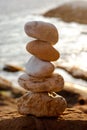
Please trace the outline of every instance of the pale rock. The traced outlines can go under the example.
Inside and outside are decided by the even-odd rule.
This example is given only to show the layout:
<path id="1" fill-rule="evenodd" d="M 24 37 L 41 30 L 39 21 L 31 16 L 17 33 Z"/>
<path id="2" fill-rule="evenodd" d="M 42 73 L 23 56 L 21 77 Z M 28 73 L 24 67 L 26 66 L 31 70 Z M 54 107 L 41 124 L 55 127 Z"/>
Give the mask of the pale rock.
<path id="1" fill-rule="evenodd" d="M 62 96 L 60 96 L 53 92 L 54 93 L 35 93 L 29 92 L 25 94 L 25 95 L 18 99 L 18 103 L 17 101 L 18 106 L 18 110 L 20 114 L 22 114 L 26 115 L 31 114 L 38 117 L 46 116 L 49 117 L 54 117 L 54 116 L 56 117 L 64 112 L 65 108 L 66 108 L 67 104 L 65 100 Z"/>
<path id="2" fill-rule="evenodd" d="M 39 40 L 36 40 L 29 42 L 26 47 L 26 50 L 31 53 L 31 54 L 36 56 L 37 57 L 42 60 L 49 61 L 56 61 L 60 56 L 59 52 L 53 47 L 52 48 L 52 44 L 51 46 L 48 42 L 41 41 Z"/>
<path id="3" fill-rule="evenodd" d="M 33 22 L 28 22 L 26 23 L 24 28 L 25 30 L 25 32 L 27 35 L 32 37 L 43 41 L 47 41 L 51 43 L 53 45 L 58 41 L 59 35 L 58 37 L 58 32 L 56 28 L 53 24 L 47 22 L 37 21 L 31 21 Z"/>
<path id="4" fill-rule="evenodd" d="M 64 81 L 62 76 L 58 74 L 52 74 L 50 77 L 40 78 L 33 77 L 26 74 L 24 74 L 20 76 L 18 80 L 18 82 L 20 85 L 22 87 L 27 90 L 34 92 L 54 92 L 52 91 L 57 92 L 58 92 L 62 90 L 64 86 Z"/>
<path id="5" fill-rule="evenodd" d="M 26 70 L 25 70 L 27 74 L 28 74 L 35 77 L 46 77 L 52 74 L 55 68 L 53 64 L 49 62 L 41 60 L 34 56 L 32 56 L 29 60 L 25 66 Z"/>

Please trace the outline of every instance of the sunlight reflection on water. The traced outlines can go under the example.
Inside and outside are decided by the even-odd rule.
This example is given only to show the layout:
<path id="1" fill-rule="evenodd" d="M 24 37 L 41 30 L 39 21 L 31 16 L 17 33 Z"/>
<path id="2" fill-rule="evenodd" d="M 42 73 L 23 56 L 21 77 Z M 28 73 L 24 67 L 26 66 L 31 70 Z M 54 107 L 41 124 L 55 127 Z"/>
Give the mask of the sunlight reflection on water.
<path id="1" fill-rule="evenodd" d="M 60 59 L 57 62 L 64 64 L 65 64 L 68 66 L 74 66 L 74 65 L 78 66 L 84 70 L 86 70 L 87 72 L 87 60 L 86 62 L 87 56 L 87 25 L 78 24 L 73 22 L 71 23 L 66 23 L 56 18 L 44 18 L 44 17 L 39 15 L 29 14 L 28 10 L 27 10 L 24 12 L 20 13 L 20 16 L 16 13 L 8 15 L 1 15 L 0 18 L 0 33 L 1 31 L 0 38 L 0 70 L 1 70 L 4 64 L 7 63 L 14 63 L 18 65 L 24 66 L 30 56 L 31 55 L 27 53 L 25 49 L 26 43 L 30 41 L 33 38 L 28 37 L 24 32 L 24 24 L 28 21 L 39 20 L 52 23 L 56 26 L 59 32 L 59 42 L 54 47 L 59 50 L 59 51 L 61 55 Z M 6 72 L 1 71 L 0 74 L 1 75 L 6 77 L 11 80 L 14 79 L 18 80 L 17 79 L 17 75 L 18 76 L 21 74 L 17 73 L 15 75 L 9 74 L 11 73 L 7 74 Z M 79 80 L 81 83 L 82 85 L 83 83 L 83 82 Z M 74 79 L 71 81 L 74 82 Z M 7 76 L 8 74 L 8 78 Z M 16 77 L 14 76 L 16 75 Z M 69 79 L 70 81 L 70 78 Z"/>

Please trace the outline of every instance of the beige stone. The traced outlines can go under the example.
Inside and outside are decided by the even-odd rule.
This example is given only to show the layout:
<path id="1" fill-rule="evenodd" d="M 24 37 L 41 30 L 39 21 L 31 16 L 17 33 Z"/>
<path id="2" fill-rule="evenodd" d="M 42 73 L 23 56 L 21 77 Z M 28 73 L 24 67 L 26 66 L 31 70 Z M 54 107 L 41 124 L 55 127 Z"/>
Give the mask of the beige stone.
<path id="1" fill-rule="evenodd" d="M 56 28 L 53 24 L 47 22 L 37 21 L 31 21 L 33 22 L 28 22 L 26 23 L 24 28 L 27 35 L 32 37 L 43 41 L 47 41 L 51 43 L 51 44 L 55 44 L 58 40 L 58 32 Z"/>
<path id="2" fill-rule="evenodd" d="M 19 83 L 21 87 L 22 87 L 27 90 L 35 92 L 53 92 L 51 91 L 57 92 L 62 90 L 64 86 L 64 81 L 61 75 L 57 74 L 54 74 L 49 77 L 43 78 L 38 78 L 30 76 L 26 74 L 24 74 L 20 76 L 18 80 Z"/>
<path id="3" fill-rule="evenodd" d="M 19 99 L 18 100 L 18 110 L 20 114 L 24 114 L 26 115 L 30 114 L 34 115 L 38 117 L 47 116 L 47 117 L 58 116 L 60 114 L 62 114 L 65 109 L 67 105 L 65 99 L 61 96 L 60 96 L 53 92 L 54 93 L 35 93 L 29 92 L 27 93 Z"/>
<path id="4" fill-rule="evenodd" d="M 49 62 L 41 60 L 34 56 L 32 56 L 29 60 L 25 66 L 26 70 L 25 70 L 27 74 L 28 74 L 35 77 L 47 77 L 53 73 L 54 69 L 55 68 L 53 64 Z"/>
<path id="5" fill-rule="evenodd" d="M 29 42 L 26 47 L 26 50 L 37 57 L 42 60 L 49 61 L 56 61 L 59 57 L 60 55 L 58 51 L 53 47 L 52 48 L 52 44 L 51 46 L 48 42 L 41 41 L 39 40 L 36 40 Z"/>
<path id="6" fill-rule="evenodd" d="M 82 24 L 87 24 L 87 0 L 75 0 L 73 1 L 68 1 L 61 5 L 55 8 L 48 11 L 44 14 L 44 16 L 49 17 L 56 17 L 60 18 L 66 22 L 78 22 Z"/>

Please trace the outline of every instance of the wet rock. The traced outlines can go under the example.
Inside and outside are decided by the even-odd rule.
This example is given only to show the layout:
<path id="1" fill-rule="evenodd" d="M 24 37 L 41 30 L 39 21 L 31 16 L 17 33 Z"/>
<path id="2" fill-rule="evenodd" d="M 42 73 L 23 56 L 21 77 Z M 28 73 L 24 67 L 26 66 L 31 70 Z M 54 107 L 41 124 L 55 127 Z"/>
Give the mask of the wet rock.
<path id="1" fill-rule="evenodd" d="M 22 67 L 10 64 L 6 64 L 3 68 L 4 71 L 12 72 L 23 71 L 24 71 L 24 67 L 23 69 Z"/>
<path id="2" fill-rule="evenodd" d="M 87 24 L 87 1 L 72 1 L 74 2 L 69 2 L 65 3 L 62 5 L 60 5 L 60 6 L 53 9 L 49 11 L 47 11 L 44 15 L 44 16 L 49 17 L 56 17 L 60 18 L 65 21 L 68 22 L 78 22 L 83 24 Z"/>

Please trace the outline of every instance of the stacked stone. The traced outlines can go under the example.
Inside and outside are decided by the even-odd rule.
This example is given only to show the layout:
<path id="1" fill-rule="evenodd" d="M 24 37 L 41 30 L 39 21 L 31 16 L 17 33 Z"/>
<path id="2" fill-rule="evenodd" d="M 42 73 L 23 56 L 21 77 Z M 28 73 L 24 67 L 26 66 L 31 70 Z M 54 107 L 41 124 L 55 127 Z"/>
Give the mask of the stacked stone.
<path id="1" fill-rule="evenodd" d="M 32 54 L 32 55 L 27 64 L 26 65 L 26 69 L 25 74 L 21 75 L 18 80 L 19 84 L 25 89 L 29 91 L 25 94 L 25 95 L 18 99 L 18 109 L 19 113 L 27 115 L 27 114 L 31 114 L 36 116 L 38 117 L 45 116 L 49 117 L 53 116 L 57 116 L 60 114 L 62 114 L 66 107 L 66 100 L 61 96 L 60 96 L 54 92 L 58 92 L 62 90 L 64 85 L 64 81 L 62 76 L 58 74 L 55 74 L 53 73 L 55 68 L 51 61 L 55 61 L 59 58 L 60 54 L 59 53 L 53 46 L 58 40 L 58 32 L 56 28 L 53 24 L 45 22 L 39 21 L 32 21 L 34 22 L 29 22 L 25 24 L 25 31 L 27 35 L 37 39 L 32 41 L 27 44 L 26 49 L 28 52 Z"/>

